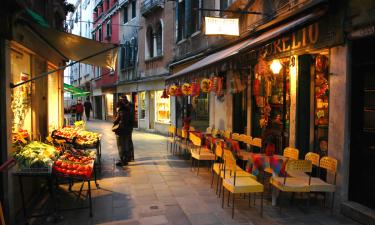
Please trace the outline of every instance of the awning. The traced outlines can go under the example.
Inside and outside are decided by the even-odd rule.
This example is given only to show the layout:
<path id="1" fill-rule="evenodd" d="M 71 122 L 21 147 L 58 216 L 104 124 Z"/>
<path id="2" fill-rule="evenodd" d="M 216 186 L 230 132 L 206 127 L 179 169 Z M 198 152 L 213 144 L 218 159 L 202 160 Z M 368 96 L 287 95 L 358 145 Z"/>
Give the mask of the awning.
<path id="1" fill-rule="evenodd" d="M 115 68 L 118 51 L 118 45 L 110 43 L 102 43 L 97 41 L 72 34 L 56 30 L 57 29 L 50 28 L 34 23 L 28 23 L 28 26 L 44 41 L 52 48 L 62 56 L 68 60 L 76 61 L 80 61 L 87 64 L 98 66 L 110 69 L 114 69 Z"/>
<path id="2" fill-rule="evenodd" d="M 228 48 L 212 54 L 185 68 L 178 72 L 168 77 L 167 76 L 167 80 L 175 78 L 180 76 L 186 74 L 190 73 L 226 59 L 235 55 L 242 51 L 249 50 L 247 49 L 253 48 L 270 40 L 299 26 L 303 25 L 317 18 L 324 13 L 312 13 L 295 20 L 294 20 L 283 25 L 270 30 L 260 35 L 241 42 L 233 46 Z"/>
<path id="3" fill-rule="evenodd" d="M 81 97 L 86 96 L 90 94 L 90 92 L 85 91 L 81 89 L 68 84 L 64 83 L 64 90 L 65 92 L 69 92 L 75 97 Z"/>

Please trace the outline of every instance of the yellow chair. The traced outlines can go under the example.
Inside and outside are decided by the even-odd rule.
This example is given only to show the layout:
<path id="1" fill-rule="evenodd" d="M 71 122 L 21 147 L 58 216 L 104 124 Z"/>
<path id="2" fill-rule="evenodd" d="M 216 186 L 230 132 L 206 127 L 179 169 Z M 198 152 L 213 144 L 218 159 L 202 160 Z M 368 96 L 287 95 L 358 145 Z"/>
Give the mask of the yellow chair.
<path id="1" fill-rule="evenodd" d="M 195 128 L 193 126 L 189 126 L 189 131 L 195 131 Z"/>
<path id="2" fill-rule="evenodd" d="M 324 169 L 329 173 L 333 174 L 334 176 L 333 184 L 324 181 L 317 177 L 312 178 L 311 181 L 311 192 L 317 192 L 332 193 L 331 213 L 332 212 L 333 212 L 336 184 L 337 160 L 331 157 L 325 156 L 320 159 L 320 163 L 319 165 L 320 169 Z"/>
<path id="3" fill-rule="evenodd" d="M 251 136 L 243 134 L 241 134 L 240 137 L 240 141 L 244 143 L 246 145 L 246 149 L 241 149 L 238 155 L 238 158 L 242 160 L 243 160 L 243 167 L 244 167 L 246 162 L 251 156 L 251 152 L 249 150 L 250 145 L 251 147 L 252 140 L 253 140 Z"/>
<path id="4" fill-rule="evenodd" d="M 175 126 L 171 125 L 168 127 L 167 146 L 167 153 L 169 149 L 169 152 L 170 150 L 172 153 L 173 146 L 175 143 L 175 138 L 176 130 Z M 170 146 L 169 148 L 168 150 L 168 145 L 169 146 Z"/>
<path id="5" fill-rule="evenodd" d="M 224 164 L 222 162 L 218 162 L 219 160 L 223 161 L 223 150 L 220 144 L 219 143 L 216 147 L 214 154 L 215 154 L 215 161 L 212 166 L 212 173 L 211 188 L 212 188 L 214 181 L 214 177 L 216 173 L 217 175 L 216 193 L 216 194 L 218 193 L 219 181 L 221 177 L 221 174 L 224 168 Z"/>
<path id="6" fill-rule="evenodd" d="M 262 148 L 262 139 L 260 138 L 253 138 L 251 142 L 251 146 L 255 147 Z"/>
<path id="7" fill-rule="evenodd" d="M 229 130 L 225 130 L 223 133 L 223 137 L 229 139 L 231 139 L 231 131 Z"/>
<path id="8" fill-rule="evenodd" d="M 193 169 L 194 160 L 197 160 L 197 176 L 199 172 L 199 165 L 200 161 L 214 161 L 215 159 L 215 154 L 208 149 L 208 148 L 204 146 L 202 148 L 202 142 L 200 137 L 193 133 L 190 133 L 189 138 L 192 144 L 192 146 L 190 147 L 192 163 L 192 167 Z"/>
<path id="9" fill-rule="evenodd" d="M 188 150 L 189 146 L 189 134 L 187 130 L 183 129 L 181 131 L 181 136 L 179 144 L 179 148 L 180 152 L 182 151 L 186 152 Z"/>
<path id="10" fill-rule="evenodd" d="M 308 152 L 305 156 L 305 160 L 311 161 L 313 166 L 317 167 L 318 169 L 319 165 L 319 161 L 320 157 L 319 154 L 311 152 Z M 289 174 L 288 175 L 292 177 L 307 177 L 308 175 L 306 173 L 298 171 L 299 172 L 292 172 Z"/>
<path id="11" fill-rule="evenodd" d="M 284 177 L 277 177 L 275 176 L 271 177 L 270 182 L 274 188 L 277 188 L 280 192 L 279 199 L 280 197 L 282 192 L 290 192 L 309 193 L 310 191 L 311 178 L 312 166 L 312 162 L 307 160 L 299 160 L 289 159 L 286 164 Z M 309 174 L 311 175 L 306 178 L 300 178 L 288 177 L 286 174 L 292 173 L 298 171 L 306 173 L 311 173 Z"/>
<path id="12" fill-rule="evenodd" d="M 240 134 L 238 133 L 232 133 L 231 137 L 233 141 L 234 140 L 237 141 L 241 141 L 240 136 Z"/>
<path id="13" fill-rule="evenodd" d="M 211 127 L 207 127 L 206 130 L 206 134 L 211 134 L 212 132 L 212 128 Z"/>
<path id="14" fill-rule="evenodd" d="M 224 150 L 224 167 L 225 167 L 224 171 L 223 185 L 222 208 L 224 207 L 225 191 L 226 189 L 228 192 L 228 205 L 230 198 L 230 193 L 232 193 L 232 219 L 234 216 L 234 208 L 235 198 L 236 194 L 249 194 L 249 207 L 250 205 L 250 193 L 261 193 L 261 216 L 263 216 L 263 198 L 264 186 L 251 176 L 243 176 L 238 174 L 238 168 L 236 164 L 236 160 L 232 153 L 228 150 Z M 227 173 L 231 173 L 228 177 Z M 242 174 L 241 170 L 239 174 Z"/>
<path id="15" fill-rule="evenodd" d="M 283 156 L 288 158 L 290 159 L 297 160 L 298 160 L 299 156 L 299 150 L 295 148 L 291 147 L 287 147 L 284 149 Z"/>
<path id="16" fill-rule="evenodd" d="M 220 134 L 220 131 L 217 129 L 212 129 L 211 135 L 213 136 L 211 137 L 215 137 Z"/>

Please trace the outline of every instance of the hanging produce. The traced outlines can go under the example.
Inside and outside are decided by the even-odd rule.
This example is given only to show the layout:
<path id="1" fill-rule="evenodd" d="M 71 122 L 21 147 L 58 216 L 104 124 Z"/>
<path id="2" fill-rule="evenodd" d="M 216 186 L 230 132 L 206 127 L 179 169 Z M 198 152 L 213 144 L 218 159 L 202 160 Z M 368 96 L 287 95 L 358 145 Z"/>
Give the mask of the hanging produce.
<path id="1" fill-rule="evenodd" d="M 191 95 L 192 91 L 192 85 L 189 83 L 185 83 L 181 86 L 181 90 L 183 94 L 187 96 L 187 95 Z"/>
<path id="2" fill-rule="evenodd" d="M 178 86 L 176 92 L 176 94 L 174 95 L 178 96 L 182 96 L 183 95 L 182 91 L 181 86 Z"/>
<path id="3" fill-rule="evenodd" d="M 212 92 L 216 93 L 218 82 L 218 78 L 219 77 L 215 76 L 211 78 L 212 85 L 211 90 Z"/>
<path id="4" fill-rule="evenodd" d="M 258 96 L 260 95 L 261 79 L 260 75 L 256 74 L 255 73 L 255 78 L 253 82 L 253 86 L 252 91 L 254 96 Z"/>
<path id="5" fill-rule="evenodd" d="M 326 56 L 322 55 L 318 55 L 316 58 L 315 63 L 315 67 L 317 72 L 324 73 L 326 73 L 328 70 L 328 58 Z"/>
<path id="6" fill-rule="evenodd" d="M 170 96 L 176 96 L 176 94 L 178 87 L 175 85 L 171 85 L 169 88 L 169 92 Z"/>
<path id="7" fill-rule="evenodd" d="M 204 78 L 201 82 L 201 88 L 202 92 L 207 93 L 211 90 L 212 86 L 212 81 L 210 79 Z"/>

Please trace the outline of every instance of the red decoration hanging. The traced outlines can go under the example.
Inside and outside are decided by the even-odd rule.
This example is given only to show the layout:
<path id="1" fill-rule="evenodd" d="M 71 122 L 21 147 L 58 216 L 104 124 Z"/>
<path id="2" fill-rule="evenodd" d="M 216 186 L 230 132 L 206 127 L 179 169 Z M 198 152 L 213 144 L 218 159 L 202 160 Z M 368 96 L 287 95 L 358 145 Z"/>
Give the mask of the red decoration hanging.
<path id="1" fill-rule="evenodd" d="M 164 88 L 163 93 L 161 97 L 162 98 L 169 98 L 168 94 L 167 93 L 167 89 L 165 89 Z"/>

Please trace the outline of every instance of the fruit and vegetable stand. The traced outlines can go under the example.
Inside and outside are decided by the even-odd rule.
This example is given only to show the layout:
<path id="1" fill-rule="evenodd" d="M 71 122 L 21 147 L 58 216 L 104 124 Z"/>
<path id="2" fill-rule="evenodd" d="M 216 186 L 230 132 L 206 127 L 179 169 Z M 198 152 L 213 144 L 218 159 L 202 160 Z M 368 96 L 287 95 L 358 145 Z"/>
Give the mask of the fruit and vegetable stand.
<path id="1" fill-rule="evenodd" d="M 37 177 L 45 179 L 54 207 L 53 206 L 52 218 L 56 220 L 59 209 L 55 196 L 58 187 L 61 182 L 68 181 L 70 191 L 74 182 L 81 182 L 81 186 L 77 198 L 79 198 L 83 190 L 84 183 L 87 182 L 88 187 L 86 196 L 90 204 L 86 207 L 63 209 L 66 210 L 72 210 L 85 208 L 89 208 L 90 216 L 92 216 L 91 181 L 93 177 L 97 188 L 99 187 L 96 178 L 96 161 L 101 162 L 98 158 L 100 151 L 98 147 L 100 144 L 100 135 L 92 132 L 85 131 L 75 128 L 68 127 L 54 131 L 52 137 L 47 139 L 50 143 L 48 144 L 37 141 L 30 141 L 29 135 L 23 131 L 13 135 L 13 142 L 15 150 L 14 156 L 17 166 L 13 174 L 18 177 L 24 218 L 26 222 L 28 217 L 37 217 L 46 215 L 34 215 L 28 216 L 26 210 L 24 194 L 23 177 Z M 90 150 L 89 148 L 95 146 L 97 150 Z M 54 180 L 56 185 L 53 186 Z"/>

